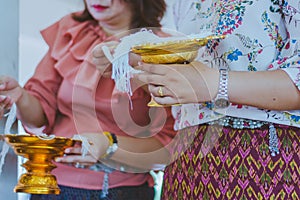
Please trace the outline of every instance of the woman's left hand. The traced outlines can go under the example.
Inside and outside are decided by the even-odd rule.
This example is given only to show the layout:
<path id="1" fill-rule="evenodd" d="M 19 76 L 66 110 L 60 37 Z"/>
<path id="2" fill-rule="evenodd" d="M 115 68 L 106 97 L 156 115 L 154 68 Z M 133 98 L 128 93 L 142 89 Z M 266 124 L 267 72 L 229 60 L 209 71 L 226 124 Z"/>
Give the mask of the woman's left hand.
<path id="1" fill-rule="evenodd" d="M 101 72 L 103 77 L 110 78 L 112 74 L 112 67 L 111 63 L 113 58 L 111 57 L 113 53 L 114 48 L 118 45 L 118 42 L 116 41 L 111 41 L 107 42 L 103 42 L 95 46 L 93 50 L 92 51 L 91 59 L 92 61 L 95 65 L 97 69 Z"/>
<path id="2" fill-rule="evenodd" d="M 88 167 L 94 164 L 99 161 L 101 157 L 105 154 L 106 151 L 109 146 L 109 142 L 107 137 L 104 134 L 100 133 L 84 133 L 79 135 L 81 136 L 79 137 L 84 137 L 89 143 L 90 145 L 88 150 L 87 155 L 83 156 L 82 153 L 82 145 L 76 145 L 73 147 L 68 148 L 64 150 L 65 155 L 61 157 L 56 157 L 55 160 L 56 162 L 74 164 L 74 166 L 78 165 L 80 162 L 80 166 L 83 166 Z"/>
<path id="3" fill-rule="evenodd" d="M 140 63 L 136 68 L 144 71 L 143 73 L 135 74 L 134 73 L 134 77 L 146 84 L 149 84 L 148 88 L 154 99 L 158 103 L 163 105 L 170 104 L 174 104 L 193 103 L 210 101 L 216 96 L 217 92 L 218 84 L 218 80 L 219 74 L 217 70 L 208 67 L 204 64 L 199 62 L 193 62 L 189 64 L 171 64 L 167 65 L 157 64 L 152 64 Z"/>

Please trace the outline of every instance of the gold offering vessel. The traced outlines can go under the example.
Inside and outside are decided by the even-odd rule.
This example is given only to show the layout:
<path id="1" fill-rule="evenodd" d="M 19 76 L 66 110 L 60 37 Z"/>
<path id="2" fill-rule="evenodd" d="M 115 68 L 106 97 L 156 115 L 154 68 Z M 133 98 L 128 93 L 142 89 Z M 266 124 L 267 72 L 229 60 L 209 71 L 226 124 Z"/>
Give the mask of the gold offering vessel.
<path id="1" fill-rule="evenodd" d="M 20 156 L 28 159 L 22 166 L 26 169 L 27 172 L 21 175 L 17 184 L 14 189 L 15 192 L 19 192 L 35 194 L 59 194 L 60 190 L 57 184 L 56 177 L 50 173 L 57 166 L 51 161 L 56 157 L 63 156 L 65 149 L 74 145 L 77 141 L 69 138 L 41 136 L 23 135 L 5 134 L 3 136 L 5 141 L 13 148 L 15 153 Z"/>
<path id="2" fill-rule="evenodd" d="M 191 38 L 164 42 L 158 43 L 149 43 L 136 46 L 131 48 L 131 52 L 140 55 L 143 62 L 147 63 L 160 64 L 176 64 L 174 63 L 180 64 L 187 63 L 191 62 L 197 57 L 199 48 L 208 44 L 208 42 L 217 39 L 224 39 L 226 35 L 211 35 L 206 37 L 200 38 Z M 158 104 L 152 99 L 148 104 L 148 106 L 163 106 Z"/>

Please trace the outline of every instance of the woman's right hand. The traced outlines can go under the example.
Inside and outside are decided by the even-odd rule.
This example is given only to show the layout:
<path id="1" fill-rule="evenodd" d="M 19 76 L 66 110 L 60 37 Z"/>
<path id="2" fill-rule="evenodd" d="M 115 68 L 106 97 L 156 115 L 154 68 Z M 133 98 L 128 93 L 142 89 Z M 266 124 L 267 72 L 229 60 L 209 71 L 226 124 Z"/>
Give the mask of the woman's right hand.
<path id="1" fill-rule="evenodd" d="M 22 95 L 22 88 L 16 80 L 11 77 L 7 76 L 1 76 L 0 79 L 0 119 L 1 119 L 6 111 L 6 110 L 10 109 L 12 105 L 18 101 Z"/>
<path id="2" fill-rule="evenodd" d="M 218 84 L 219 74 L 218 70 L 211 68 L 200 62 L 195 61 L 188 64 L 154 64 L 140 63 L 135 68 L 144 71 L 141 73 L 133 74 L 134 78 L 148 85 L 149 91 L 156 102 L 162 105 L 181 104 L 190 103 L 194 103 L 210 101 L 216 96 L 218 88 Z"/>
<path id="3" fill-rule="evenodd" d="M 75 145 L 74 147 L 70 147 L 66 149 L 65 150 L 65 155 L 61 157 L 56 157 L 55 160 L 57 162 L 73 164 L 76 163 L 81 163 L 81 165 L 90 166 L 98 162 L 105 153 L 109 146 L 109 142 L 108 137 L 101 133 L 81 133 L 79 138 L 84 138 L 88 143 L 89 141 L 89 145 L 90 146 L 86 147 L 88 151 L 86 155 L 82 155 L 82 150 L 83 146 L 79 145 Z"/>
<path id="4" fill-rule="evenodd" d="M 118 42 L 116 41 L 111 41 L 107 42 L 103 42 L 94 47 L 94 48 L 92 51 L 92 63 L 94 63 L 97 69 L 101 72 L 103 77 L 110 78 L 112 74 L 112 64 L 111 66 L 112 60 L 113 59 L 111 56 L 113 53 L 114 48 L 118 45 Z"/>

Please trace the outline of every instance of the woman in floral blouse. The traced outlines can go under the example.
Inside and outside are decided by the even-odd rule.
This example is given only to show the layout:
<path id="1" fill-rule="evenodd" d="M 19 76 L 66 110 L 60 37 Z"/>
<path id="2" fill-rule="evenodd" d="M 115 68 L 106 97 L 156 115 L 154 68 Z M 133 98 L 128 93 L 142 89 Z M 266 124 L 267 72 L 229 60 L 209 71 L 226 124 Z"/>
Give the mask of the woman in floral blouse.
<path id="1" fill-rule="evenodd" d="M 202 48 L 198 61 L 183 65 L 176 64 L 170 65 L 158 65 L 141 63 L 138 68 L 146 72 L 134 76 L 140 80 L 149 83 L 149 90 L 154 97 L 155 101 L 161 104 L 182 104 L 172 108 L 175 123 L 174 127 L 178 132 L 178 136 L 171 149 L 174 161 L 166 168 L 164 178 L 163 199 L 300 199 L 300 79 L 300 0 L 277 1 L 273 0 L 198 0 L 177 0 L 174 6 L 174 10 L 177 30 L 186 34 L 198 33 L 209 31 L 217 35 L 226 35 L 225 39 L 212 41 L 206 47 Z M 223 97 L 223 107 L 217 108 L 217 97 Z M 227 96 L 230 103 L 227 108 L 226 101 Z"/>

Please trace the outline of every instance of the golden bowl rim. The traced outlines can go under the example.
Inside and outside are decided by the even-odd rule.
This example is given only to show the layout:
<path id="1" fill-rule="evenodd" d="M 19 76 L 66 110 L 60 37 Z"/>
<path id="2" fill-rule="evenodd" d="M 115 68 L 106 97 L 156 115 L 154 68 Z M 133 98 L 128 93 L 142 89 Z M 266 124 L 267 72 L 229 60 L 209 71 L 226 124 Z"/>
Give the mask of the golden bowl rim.
<path id="1" fill-rule="evenodd" d="M 148 55 L 146 56 L 154 55 L 169 54 L 176 53 L 193 51 L 197 50 L 202 46 L 206 45 L 209 41 L 219 39 L 224 39 L 226 35 L 208 35 L 210 36 L 199 38 L 192 38 L 177 40 L 172 41 L 168 41 L 153 43 L 146 43 L 138 45 L 131 47 L 130 51 L 136 54 L 143 56 Z"/>
<path id="2" fill-rule="evenodd" d="M 37 138 L 35 139 L 43 141 L 43 139 L 39 138 L 38 135 L 28 134 L 1 134 L 2 139 L 6 141 L 8 142 L 10 142 L 6 140 L 8 140 L 14 138 L 19 138 L 23 137 L 28 138 Z M 55 136 L 55 137 L 52 138 L 54 139 L 45 139 L 45 141 L 51 141 L 55 139 L 56 140 L 63 140 L 75 142 L 82 142 L 79 140 L 66 137 L 59 136 Z"/>

